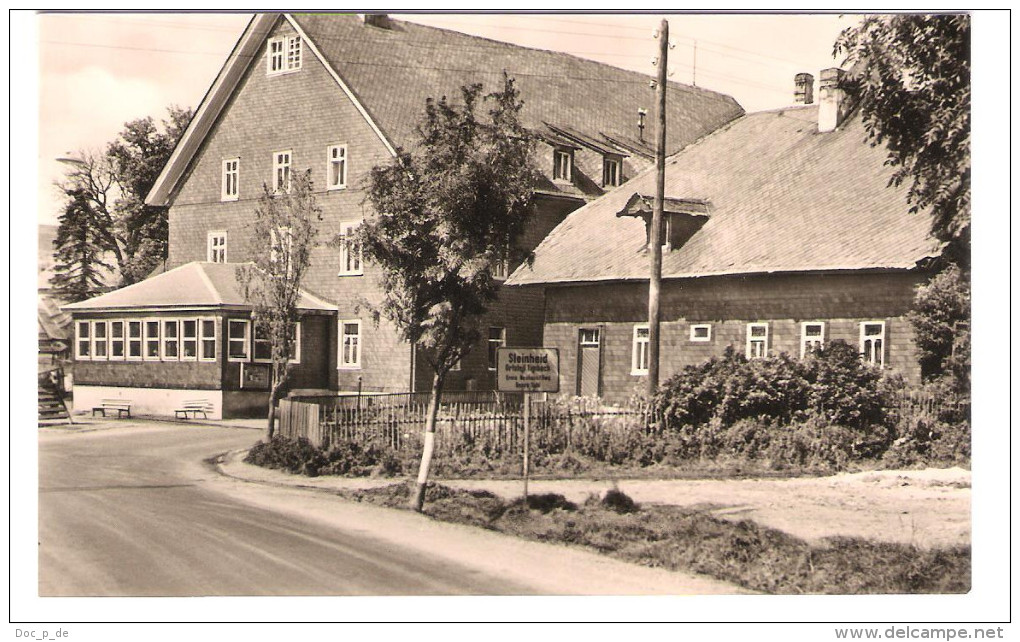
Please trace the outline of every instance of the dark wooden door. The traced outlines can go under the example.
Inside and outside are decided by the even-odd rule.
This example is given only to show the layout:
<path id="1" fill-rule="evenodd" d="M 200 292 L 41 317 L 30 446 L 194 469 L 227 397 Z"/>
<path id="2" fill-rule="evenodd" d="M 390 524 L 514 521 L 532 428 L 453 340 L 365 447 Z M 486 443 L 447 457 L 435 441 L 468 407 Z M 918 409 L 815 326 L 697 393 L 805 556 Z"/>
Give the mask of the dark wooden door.
<path id="1" fill-rule="evenodd" d="M 598 396 L 600 392 L 599 388 L 600 378 L 600 362 L 601 334 L 599 328 L 580 328 L 579 333 L 579 355 L 577 392 L 578 396 Z"/>

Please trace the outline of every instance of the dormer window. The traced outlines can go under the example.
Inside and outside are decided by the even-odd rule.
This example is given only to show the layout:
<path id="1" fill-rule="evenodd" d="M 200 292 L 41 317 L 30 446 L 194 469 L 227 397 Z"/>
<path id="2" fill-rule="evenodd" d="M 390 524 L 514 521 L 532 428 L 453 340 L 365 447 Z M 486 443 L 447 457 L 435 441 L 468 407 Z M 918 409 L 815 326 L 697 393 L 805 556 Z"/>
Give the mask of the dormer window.
<path id="1" fill-rule="evenodd" d="M 615 187 L 620 184 L 622 175 L 620 159 L 607 156 L 603 161 L 603 187 Z"/>
<path id="2" fill-rule="evenodd" d="M 302 45 L 300 36 L 295 36 L 271 38 L 267 43 L 267 75 L 275 75 L 299 70 L 301 66 L 302 52 Z"/>
<path id="3" fill-rule="evenodd" d="M 680 248 L 702 227 L 709 217 L 710 204 L 706 201 L 699 199 L 686 199 L 666 197 L 663 200 L 663 213 L 661 245 L 668 251 Z M 617 213 L 618 217 L 624 216 L 639 217 L 644 221 L 646 230 L 646 248 L 651 242 L 651 224 L 654 202 L 654 197 L 635 193 L 628 201 L 625 207 Z"/>
<path id="4" fill-rule="evenodd" d="M 558 181 L 571 182 L 572 178 L 573 155 L 572 151 L 557 149 L 554 152 L 554 158 L 553 179 Z"/>

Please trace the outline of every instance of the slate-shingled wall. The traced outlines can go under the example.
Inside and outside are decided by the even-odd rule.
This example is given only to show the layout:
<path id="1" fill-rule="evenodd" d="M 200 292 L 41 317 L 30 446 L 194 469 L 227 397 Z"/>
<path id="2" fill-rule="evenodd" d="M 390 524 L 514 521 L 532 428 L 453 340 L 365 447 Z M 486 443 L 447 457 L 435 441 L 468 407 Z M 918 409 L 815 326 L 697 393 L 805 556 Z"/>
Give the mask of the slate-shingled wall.
<path id="1" fill-rule="evenodd" d="M 324 219 L 319 225 L 320 246 L 312 252 L 311 265 L 301 287 L 339 306 L 337 319 L 362 320 L 362 369 L 337 371 L 335 328 L 331 345 L 323 348 L 333 351 L 329 380 L 313 386 L 311 381 L 302 381 L 304 386 L 355 389 L 360 375 L 364 389 L 406 390 L 409 384 L 410 346 L 397 340 L 394 330 L 385 324 L 376 329 L 360 301 L 378 302 L 377 273 L 368 265 L 363 276 L 339 276 L 339 250 L 323 245 L 339 232 L 341 223 L 360 220 L 372 211 L 365 199 L 364 185 L 371 168 L 392 158 L 382 142 L 307 45 L 303 47 L 302 68 L 296 72 L 267 77 L 264 47 L 246 74 L 185 175 L 170 211 L 170 268 L 195 260 L 206 260 L 206 234 L 212 230 L 227 230 L 227 260 L 234 263 L 248 260 L 252 216 L 264 182 L 272 184 L 273 152 L 292 150 L 292 173 L 310 169 Z M 348 145 L 347 190 L 326 191 L 327 146 L 334 144 Z M 220 202 L 222 160 L 240 157 L 239 201 Z M 275 28 L 273 36 L 294 34 L 294 29 L 284 20 Z"/>
<path id="2" fill-rule="evenodd" d="M 858 347 L 861 321 L 884 321 L 886 325 L 885 367 L 903 375 L 911 383 L 920 379 L 912 331 L 905 317 L 913 300 L 915 287 L 927 278 L 922 272 L 901 271 L 882 273 L 809 274 L 720 277 L 664 281 L 662 293 L 661 370 L 663 380 L 687 365 L 695 364 L 722 353 L 729 344 L 741 354 L 745 352 L 747 322 L 769 322 L 769 354 L 787 353 L 799 357 L 801 321 L 825 321 L 825 341 L 840 339 Z M 644 389 L 645 376 L 631 374 L 633 325 L 647 322 L 647 283 L 613 283 L 548 287 L 543 344 L 560 350 L 561 392 L 572 395 L 576 391 L 579 328 L 600 328 L 602 345 L 601 389 L 604 398 L 619 402 Z M 690 342 L 691 324 L 711 323 L 710 342 Z"/>

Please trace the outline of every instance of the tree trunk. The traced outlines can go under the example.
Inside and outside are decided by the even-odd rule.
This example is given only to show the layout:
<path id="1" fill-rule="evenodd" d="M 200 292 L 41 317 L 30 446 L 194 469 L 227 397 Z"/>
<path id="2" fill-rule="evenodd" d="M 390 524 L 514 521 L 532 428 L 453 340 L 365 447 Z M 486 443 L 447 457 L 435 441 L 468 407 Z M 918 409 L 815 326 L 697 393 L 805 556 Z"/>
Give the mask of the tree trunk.
<path id="1" fill-rule="evenodd" d="M 267 440 L 271 441 L 275 435 L 276 407 L 277 399 L 279 392 L 279 385 L 274 385 L 271 390 L 267 420 Z"/>
<path id="2" fill-rule="evenodd" d="M 425 430 L 422 457 L 415 491 L 410 500 L 410 508 L 420 513 L 423 508 L 428 477 L 434 449 L 435 431 L 435 424 L 444 380 L 435 372 L 431 393 Z"/>

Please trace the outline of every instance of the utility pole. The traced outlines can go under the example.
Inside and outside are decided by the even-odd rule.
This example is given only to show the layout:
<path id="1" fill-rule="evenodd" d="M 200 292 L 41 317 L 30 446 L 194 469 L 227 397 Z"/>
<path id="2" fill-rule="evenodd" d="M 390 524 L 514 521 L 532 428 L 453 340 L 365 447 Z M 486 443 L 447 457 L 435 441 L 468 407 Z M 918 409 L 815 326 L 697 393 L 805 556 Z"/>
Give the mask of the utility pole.
<path id="1" fill-rule="evenodd" d="M 648 323 L 649 329 L 647 394 L 650 398 L 656 392 L 659 380 L 660 314 L 660 299 L 662 260 L 662 240 L 665 162 L 666 132 L 666 99 L 667 61 L 669 45 L 668 22 L 663 18 L 659 31 L 660 45 L 657 91 L 658 107 L 658 117 L 656 163 L 656 187 L 650 231 L 651 267 L 649 290 Z"/>

